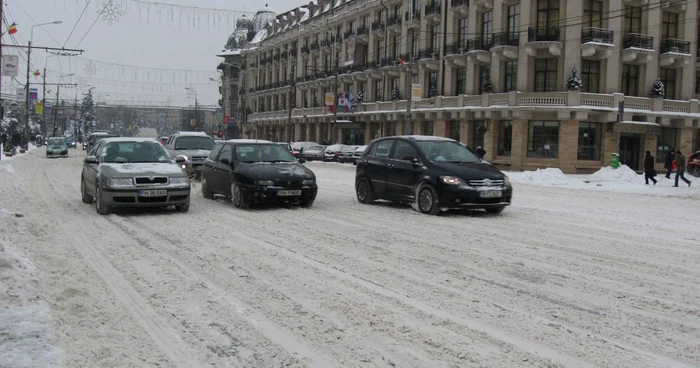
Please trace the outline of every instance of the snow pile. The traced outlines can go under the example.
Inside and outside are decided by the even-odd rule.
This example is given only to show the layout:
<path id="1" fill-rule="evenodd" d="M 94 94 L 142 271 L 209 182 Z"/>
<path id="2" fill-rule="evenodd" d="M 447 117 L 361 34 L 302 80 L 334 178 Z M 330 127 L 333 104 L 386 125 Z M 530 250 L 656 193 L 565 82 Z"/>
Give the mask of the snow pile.
<path id="1" fill-rule="evenodd" d="M 539 185 L 568 185 L 569 183 L 565 174 L 558 168 L 547 168 L 545 169 L 538 169 L 535 171 L 513 172 L 508 172 L 507 174 L 512 181 L 522 184 Z"/>
<path id="2" fill-rule="evenodd" d="M 617 170 L 609 166 L 601 168 L 600 170 L 590 175 L 590 181 L 595 182 L 611 182 L 626 183 L 637 184 L 644 183 L 640 175 L 639 175 L 626 165 L 621 165 Z"/>
<path id="3" fill-rule="evenodd" d="M 35 288 L 38 281 L 38 273 L 32 262 L 10 243 L 5 235 L 0 240 L 0 297 L 0 356 L 0 362 L 9 367 L 42 367 L 58 366 L 60 359 L 60 352 L 50 345 L 47 333 L 48 308 L 44 302 L 37 303 L 37 297 Z M 1 226 L 6 229 L 10 226 L 9 221 L 3 221 Z"/>

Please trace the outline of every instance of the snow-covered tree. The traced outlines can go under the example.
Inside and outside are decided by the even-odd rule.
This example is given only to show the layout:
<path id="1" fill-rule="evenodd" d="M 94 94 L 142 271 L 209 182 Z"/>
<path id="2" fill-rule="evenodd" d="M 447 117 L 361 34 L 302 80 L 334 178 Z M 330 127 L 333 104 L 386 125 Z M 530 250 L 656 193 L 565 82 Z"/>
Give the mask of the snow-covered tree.
<path id="1" fill-rule="evenodd" d="M 582 81 L 578 75 L 577 69 L 574 67 L 571 72 L 567 80 L 567 90 L 572 91 L 579 91 L 583 89 L 583 85 Z"/>
<path id="2" fill-rule="evenodd" d="M 657 98 L 664 98 L 665 96 L 665 87 L 663 82 L 658 78 L 657 78 L 653 84 L 651 92 L 651 96 Z"/>
<path id="3" fill-rule="evenodd" d="M 87 93 L 83 94 L 83 97 L 81 105 L 80 114 L 80 118 L 83 123 L 85 127 L 89 127 L 93 125 L 92 123 L 95 119 L 94 112 L 94 107 L 95 105 L 93 97 L 92 88 L 90 88 Z"/>
<path id="4" fill-rule="evenodd" d="M 397 85 L 395 85 L 392 90 L 392 101 L 397 101 L 401 99 L 399 88 L 399 86 Z"/>
<path id="5" fill-rule="evenodd" d="M 481 84 L 481 89 L 482 93 L 491 93 L 493 90 L 493 86 L 490 77 L 490 75 L 486 75 L 482 77 Z"/>
<path id="6" fill-rule="evenodd" d="M 429 91 L 429 97 L 432 98 L 436 97 L 437 95 L 437 90 L 435 86 L 433 85 L 431 85 Z"/>

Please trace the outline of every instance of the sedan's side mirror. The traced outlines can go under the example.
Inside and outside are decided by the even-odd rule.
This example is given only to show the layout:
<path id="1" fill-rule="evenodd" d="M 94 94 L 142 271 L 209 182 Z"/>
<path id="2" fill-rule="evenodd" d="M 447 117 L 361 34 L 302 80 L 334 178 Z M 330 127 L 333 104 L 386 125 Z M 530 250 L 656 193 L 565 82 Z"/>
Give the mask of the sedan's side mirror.
<path id="1" fill-rule="evenodd" d="M 304 158 L 299 158 L 298 161 L 299 163 L 304 164 L 306 161 L 306 159 Z"/>
<path id="2" fill-rule="evenodd" d="M 186 163 L 187 161 L 187 157 L 183 155 L 178 155 L 177 157 L 176 155 L 175 161 L 176 163 L 181 165 Z"/>
<path id="3" fill-rule="evenodd" d="M 420 166 L 420 160 L 417 158 L 413 158 L 409 161 L 414 165 L 412 166 L 416 167 Z"/>
<path id="4" fill-rule="evenodd" d="M 99 162 L 97 157 L 95 156 L 87 156 L 84 160 L 85 163 L 88 164 L 98 164 Z"/>

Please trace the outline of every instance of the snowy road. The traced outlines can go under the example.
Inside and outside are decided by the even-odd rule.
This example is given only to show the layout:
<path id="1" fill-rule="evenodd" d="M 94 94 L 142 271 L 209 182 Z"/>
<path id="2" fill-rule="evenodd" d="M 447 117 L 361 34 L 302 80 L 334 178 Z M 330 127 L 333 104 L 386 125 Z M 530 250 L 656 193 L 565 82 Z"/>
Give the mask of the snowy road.
<path id="1" fill-rule="evenodd" d="M 698 199 L 666 197 L 516 185 L 515 204 L 500 216 L 453 213 L 434 218 L 397 205 L 360 205 L 354 197 L 352 167 L 329 164 L 308 164 L 319 178 L 319 196 L 313 209 L 261 209 L 241 212 L 224 200 L 206 201 L 197 191 L 189 214 L 157 210 L 144 213 L 129 211 L 103 217 L 79 199 L 79 178 L 84 152 L 72 151 L 69 159 L 46 160 L 41 150 L 0 165 L 0 228 L 5 249 L 20 250 L 36 268 L 32 282 L 20 277 L 9 287 L 11 297 L 0 299 L 0 318 L 31 307 L 46 310 L 46 336 L 52 347 L 44 346 L 26 366 L 50 366 L 54 348 L 60 356 L 60 366 L 77 367 L 500 367 L 690 367 L 700 365 L 700 227 L 698 223 Z M 0 367 L 9 366 L 8 339 L 0 321 Z M 0 276 L 13 270 L 0 261 Z"/>

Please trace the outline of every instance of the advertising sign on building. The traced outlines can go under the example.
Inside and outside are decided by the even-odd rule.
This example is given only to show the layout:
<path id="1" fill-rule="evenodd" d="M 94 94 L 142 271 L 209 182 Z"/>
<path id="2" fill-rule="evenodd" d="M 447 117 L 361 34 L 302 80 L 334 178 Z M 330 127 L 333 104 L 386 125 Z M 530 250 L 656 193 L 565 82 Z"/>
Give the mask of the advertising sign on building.
<path id="1" fill-rule="evenodd" d="M 30 88 L 29 93 L 29 97 L 30 101 L 37 101 L 38 99 L 38 89 L 36 88 Z"/>
<path id="2" fill-rule="evenodd" d="M 346 42 L 346 46 L 344 58 L 344 65 L 347 66 L 352 65 L 354 62 L 355 53 L 356 45 L 356 36 L 349 36 Z"/>
<path id="3" fill-rule="evenodd" d="M 47 101 L 44 107 L 46 114 L 51 114 L 52 112 L 52 105 Z"/>
<path id="4" fill-rule="evenodd" d="M 2 58 L 2 75 L 7 76 L 14 77 L 18 77 L 18 63 L 19 65 L 18 55 L 4 55 Z"/>
<path id="5" fill-rule="evenodd" d="M 324 100 L 324 105 L 327 106 L 333 106 L 334 104 L 334 94 L 332 93 L 325 93 Z"/>
<path id="6" fill-rule="evenodd" d="M 43 114 L 44 108 L 42 102 L 37 102 L 35 106 L 35 110 L 36 114 Z"/>
<path id="7" fill-rule="evenodd" d="M 58 110 L 57 113 L 57 118 L 59 118 L 59 119 L 64 117 L 64 111 L 62 110 Z"/>
<path id="8" fill-rule="evenodd" d="M 414 101 L 421 100 L 422 93 L 422 89 L 420 84 L 413 84 L 412 87 L 412 100 Z"/>

